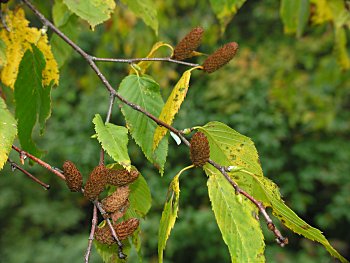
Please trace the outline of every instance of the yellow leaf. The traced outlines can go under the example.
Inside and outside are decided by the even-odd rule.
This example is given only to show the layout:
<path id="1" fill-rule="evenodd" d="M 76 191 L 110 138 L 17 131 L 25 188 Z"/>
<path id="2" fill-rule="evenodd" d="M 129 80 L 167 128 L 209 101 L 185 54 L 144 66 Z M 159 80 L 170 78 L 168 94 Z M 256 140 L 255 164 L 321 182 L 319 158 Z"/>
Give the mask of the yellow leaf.
<path id="1" fill-rule="evenodd" d="M 147 56 L 147 58 L 149 58 L 153 57 L 155 52 L 160 48 L 164 46 L 165 46 L 171 49 L 172 53 L 173 51 L 173 47 L 170 45 L 164 42 L 161 41 L 154 44 L 151 50 Z M 152 62 L 150 61 L 142 61 L 137 64 L 137 65 L 141 70 L 141 72 L 143 75 Z"/>
<path id="2" fill-rule="evenodd" d="M 184 72 L 182 76 L 175 86 L 173 90 L 163 108 L 160 114 L 159 119 L 170 125 L 171 125 L 174 118 L 186 96 L 189 85 L 191 71 L 196 68 L 192 68 Z M 165 135 L 167 133 L 167 129 L 158 125 L 155 132 L 153 142 L 153 150 L 155 150 L 161 140 Z"/>
<path id="3" fill-rule="evenodd" d="M 1 30 L 0 37 L 6 46 L 5 55 L 6 53 L 6 62 L 1 70 L 0 76 L 3 83 L 13 89 L 17 76 L 20 62 L 26 50 L 31 48 L 32 44 L 36 45 L 41 51 L 45 57 L 46 66 L 42 73 L 43 81 L 43 85 L 47 86 L 52 83 L 58 86 L 59 78 L 59 74 L 57 64 L 51 51 L 51 47 L 48 43 L 48 39 L 46 34 L 43 35 L 39 29 L 35 28 L 29 27 L 29 22 L 25 17 L 24 9 L 19 8 L 14 11 L 9 10 L 6 14 L 6 22 L 11 31 Z"/>

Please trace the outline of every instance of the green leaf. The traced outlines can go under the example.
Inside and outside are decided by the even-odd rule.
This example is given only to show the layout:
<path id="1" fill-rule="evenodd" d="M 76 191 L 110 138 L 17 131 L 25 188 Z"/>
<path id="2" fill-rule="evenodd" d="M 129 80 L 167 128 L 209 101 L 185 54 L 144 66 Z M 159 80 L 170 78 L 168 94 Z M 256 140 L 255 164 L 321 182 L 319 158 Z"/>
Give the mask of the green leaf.
<path id="1" fill-rule="evenodd" d="M 56 27 L 61 27 L 61 26 L 66 24 L 72 13 L 70 12 L 68 8 L 63 2 L 63 0 L 55 0 L 55 2 L 52 9 L 52 13 L 53 21 Z"/>
<path id="2" fill-rule="evenodd" d="M 337 258 L 342 262 L 347 262 L 329 243 L 319 230 L 310 226 L 296 215 L 290 208 L 286 206 L 282 199 L 277 186 L 270 180 L 264 177 L 261 168 L 256 149 L 252 141 L 247 137 L 240 134 L 223 123 L 217 122 L 211 122 L 202 127 L 197 128 L 202 131 L 207 135 L 210 146 L 210 158 L 224 166 L 238 166 L 237 170 L 229 174 L 237 184 L 255 198 L 260 201 L 267 207 L 271 207 L 274 215 L 278 217 L 283 224 L 293 231 L 311 240 L 316 241 L 324 245 L 331 255 Z"/>
<path id="3" fill-rule="evenodd" d="M 160 114 L 159 119 L 170 125 L 171 125 L 173 121 L 175 116 L 179 110 L 187 94 L 192 69 L 188 69 L 190 70 L 185 71 L 180 79 L 175 86 L 171 93 Z M 168 130 L 164 127 L 158 126 L 155 132 L 153 142 L 153 149 L 156 149 L 159 143 L 166 134 Z"/>
<path id="4" fill-rule="evenodd" d="M 125 263 L 126 261 L 118 258 L 118 246 L 116 245 L 108 245 L 102 244 L 98 242 L 95 239 L 94 244 L 96 249 L 99 255 L 101 256 L 104 263 Z M 129 241 L 127 239 L 122 241 L 123 247 L 123 253 L 127 255 L 130 253 L 131 246 Z"/>
<path id="5" fill-rule="evenodd" d="M 15 86 L 14 95 L 16 103 L 16 111 L 15 115 L 18 121 L 18 136 L 23 150 L 27 151 L 34 155 L 39 156 L 40 152 L 32 140 L 32 131 L 37 120 L 38 120 L 41 129 L 41 133 L 43 133 L 46 121 L 49 117 L 51 113 L 51 86 L 43 87 L 42 82 L 42 72 L 45 67 L 45 62 L 43 54 L 36 46 L 32 45 L 32 51 L 27 49 L 20 63 L 17 79 L 14 86 Z"/>
<path id="6" fill-rule="evenodd" d="M 210 3 L 213 10 L 221 25 L 221 31 L 224 32 L 227 25 L 232 19 L 237 12 L 240 7 L 247 1 L 245 0 L 210 0 Z"/>
<path id="7" fill-rule="evenodd" d="M 153 138 L 157 124 L 152 120 L 140 112 L 133 109 L 127 105 L 120 103 L 122 112 L 125 117 L 127 126 L 132 136 L 136 142 L 141 148 L 147 159 L 153 163 L 160 171 L 163 175 L 168 148 L 167 136 L 161 141 L 158 148 L 154 151 L 152 150 Z M 145 110 L 155 116 L 159 116 L 164 104 L 163 100 L 161 96 L 159 86 L 151 77 L 147 76 L 130 75 L 123 79 L 120 85 L 119 90 L 120 95 L 129 101 L 138 105 Z"/>
<path id="8" fill-rule="evenodd" d="M 254 215 L 258 215 L 258 210 L 256 206 L 246 198 L 241 195 L 236 195 L 233 188 L 219 171 L 211 165 L 207 164 L 204 167 L 205 173 L 209 176 L 208 183 L 209 196 L 216 219 L 224 240 L 229 249 L 232 262 L 265 262 L 264 253 L 264 248 L 265 246 L 264 239 L 259 222 Z"/>
<path id="9" fill-rule="evenodd" d="M 151 193 L 147 183 L 143 176 L 140 174 L 136 181 L 135 181 L 129 186 L 130 190 L 130 198 L 129 196 L 130 203 L 130 207 L 131 207 L 140 215 L 138 216 L 144 217 L 148 212 L 151 207 L 152 201 Z"/>
<path id="10" fill-rule="evenodd" d="M 309 19 L 310 1 L 308 0 L 282 0 L 281 3 L 280 13 L 284 26 L 284 31 L 287 33 L 296 33 L 299 38 L 302 34 L 306 25 L 307 25 Z"/>
<path id="11" fill-rule="evenodd" d="M 180 172 L 175 176 L 170 184 L 168 191 L 167 200 L 164 207 L 161 218 L 159 227 L 158 240 L 158 258 L 160 263 L 164 262 L 163 261 L 163 250 L 165 249 L 167 240 L 168 240 L 171 231 L 174 226 L 177 216 L 179 204 L 179 196 L 180 192 L 179 185 L 179 178 Z"/>
<path id="12" fill-rule="evenodd" d="M 154 1 L 150 0 L 122 0 L 131 10 L 134 14 L 142 19 L 145 23 L 145 24 L 149 26 L 155 31 L 156 35 L 158 34 L 158 24 L 157 11 L 155 7 Z"/>
<path id="13" fill-rule="evenodd" d="M 63 1 L 71 11 L 83 19 L 87 21 L 91 26 L 93 30 L 95 26 L 107 20 L 111 17 L 111 13 L 115 10 L 115 0 L 63 0 Z"/>
<path id="14" fill-rule="evenodd" d="M 104 124 L 100 115 L 96 114 L 92 122 L 95 124 L 95 130 L 97 134 L 97 140 L 101 143 L 102 147 L 114 160 L 120 164 L 126 169 L 130 171 L 131 167 L 131 163 L 129 158 L 127 146 L 128 142 L 128 131 L 125 127 L 119 126 L 109 123 Z"/>
<path id="15" fill-rule="evenodd" d="M 17 134 L 17 130 L 16 121 L 10 112 L 9 112 L 3 99 L 0 96 L 0 170 L 2 169 L 7 160 L 13 142 Z"/>

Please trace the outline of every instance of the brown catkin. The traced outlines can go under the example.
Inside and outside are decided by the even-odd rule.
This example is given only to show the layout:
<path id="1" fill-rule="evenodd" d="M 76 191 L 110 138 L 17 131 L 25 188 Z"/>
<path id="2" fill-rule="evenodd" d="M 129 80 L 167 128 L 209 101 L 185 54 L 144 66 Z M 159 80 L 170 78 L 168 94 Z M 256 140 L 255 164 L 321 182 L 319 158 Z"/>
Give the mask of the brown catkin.
<path id="1" fill-rule="evenodd" d="M 91 173 L 85 185 L 84 190 L 84 196 L 90 200 L 95 200 L 98 196 L 104 189 L 104 188 L 107 183 L 106 168 L 102 165 L 98 165 L 100 166 L 95 167 Z"/>
<path id="2" fill-rule="evenodd" d="M 194 166 L 199 167 L 203 166 L 209 159 L 210 155 L 210 149 L 208 140 L 205 134 L 201 132 L 197 132 L 192 136 L 190 144 L 190 156 L 191 160 L 194 165 Z"/>
<path id="3" fill-rule="evenodd" d="M 119 239 L 122 240 L 126 239 L 129 236 L 136 230 L 139 225 L 139 220 L 136 218 L 131 218 L 127 220 L 120 223 L 116 224 L 114 228 Z"/>
<path id="4" fill-rule="evenodd" d="M 131 218 L 127 220 L 117 224 L 114 224 L 113 227 L 116 233 L 119 240 L 123 240 L 130 236 L 136 230 L 139 225 L 139 220 L 136 218 Z M 95 235 L 94 236 L 97 241 L 104 244 L 111 245 L 116 243 L 115 239 L 113 237 L 108 225 L 106 223 L 105 226 L 100 228 L 101 227 L 97 227 L 95 231 Z"/>
<path id="5" fill-rule="evenodd" d="M 128 186 L 124 186 L 116 189 L 112 194 L 101 201 L 102 204 L 105 211 L 109 213 L 112 213 L 120 209 L 124 206 L 128 199 L 130 191 Z"/>
<path id="6" fill-rule="evenodd" d="M 83 180 L 82 175 L 73 162 L 72 162 L 68 160 L 64 162 L 63 167 L 64 174 L 66 179 L 66 183 L 69 189 L 73 192 L 77 192 L 81 190 L 83 184 Z"/>
<path id="7" fill-rule="evenodd" d="M 208 72 L 206 73 L 211 73 L 217 70 L 226 64 L 234 57 L 237 52 L 238 48 L 238 44 L 236 42 L 233 42 L 226 44 L 222 47 L 218 49 L 205 60 L 202 66 L 203 66 L 203 71 Z"/>
<path id="8" fill-rule="evenodd" d="M 116 243 L 115 239 L 114 239 L 110 230 L 108 224 L 105 224 L 105 226 L 100 228 L 101 227 L 98 227 L 96 228 L 94 236 L 97 241 L 103 244 L 111 245 L 115 243 Z"/>
<path id="9" fill-rule="evenodd" d="M 139 175 L 139 173 L 136 169 L 132 168 L 132 169 L 129 173 L 127 170 L 123 169 L 113 170 L 115 169 L 107 169 L 107 183 L 116 186 L 123 186 L 131 183 L 137 179 Z"/>
<path id="10" fill-rule="evenodd" d="M 193 29 L 178 43 L 174 49 L 173 55 L 172 58 L 178 60 L 183 60 L 187 58 L 191 57 L 193 51 L 197 49 L 201 42 L 202 35 L 204 31 L 202 27 L 197 27 Z"/>

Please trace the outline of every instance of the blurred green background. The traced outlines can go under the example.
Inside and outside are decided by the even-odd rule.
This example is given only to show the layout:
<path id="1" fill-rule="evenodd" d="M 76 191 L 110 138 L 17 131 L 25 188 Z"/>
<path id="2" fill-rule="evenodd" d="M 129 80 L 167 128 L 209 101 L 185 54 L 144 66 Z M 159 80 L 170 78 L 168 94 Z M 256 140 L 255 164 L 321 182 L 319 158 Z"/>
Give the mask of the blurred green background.
<path id="1" fill-rule="evenodd" d="M 308 25 L 302 37 L 284 34 L 279 12 L 280 0 L 247 1 L 228 25 L 223 34 L 208 1 L 182 0 L 157 1 L 160 26 L 158 36 L 121 3 L 111 19 L 91 32 L 84 22 L 66 31 L 68 35 L 76 39 L 81 47 L 90 53 L 102 57 L 144 57 L 156 41 L 162 40 L 174 45 L 192 28 L 199 25 L 206 29 L 200 52 L 211 53 L 225 42 L 236 41 L 240 46 L 239 53 L 233 61 L 216 73 L 209 75 L 199 71 L 193 73 L 187 97 L 175 121 L 175 127 L 181 129 L 198 125 L 214 120 L 224 122 L 241 133 L 252 138 L 259 152 L 265 175 L 277 183 L 287 204 L 308 223 L 321 229 L 336 249 L 350 259 L 350 142 L 350 72 L 341 70 L 333 50 L 334 45 L 332 24 Z M 80 195 L 69 192 L 63 182 L 37 165 L 27 166 L 28 170 L 50 185 L 50 191 L 43 190 L 18 171 L 12 172 L 8 164 L 0 174 L 0 261 L 9 263 L 28 262 L 83 262 L 91 221 L 92 205 Z M 44 136 L 36 139 L 40 147 L 48 153 L 42 159 L 59 168 L 66 159 L 75 162 L 85 176 L 99 161 L 99 148 L 96 140 L 89 137 L 94 133 L 91 121 L 95 113 L 106 115 L 109 98 L 108 94 L 86 63 L 73 53 L 61 69 L 60 86 L 52 91 L 53 110 Z M 229 262 L 229 255 L 216 224 L 207 193 L 205 173 L 198 169 L 193 169 L 184 174 L 180 181 L 181 192 L 179 217 L 167 245 L 164 262 Z M 142 223 L 142 252 L 144 262 L 157 262 L 157 240 L 158 226 L 169 182 L 180 169 L 190 164 L 188 149 L 170 140 L 169 154 L 164 177 L 160 177 L 156 169 L 149 164 L 137 146 L 131 140 L 129 151 L 132 162 L 146 178 L 151 189 L 153 198 L 152 208 Z M 278 246 L 270 232 L 265 231 L 267 262 L 335 262 L 322 246 L 298 236 L 280 225 L 283 235 L 288 236 L 290 243 L 285 249 Z M 165 100 L 186 67 L 156 62 L 149 73 L 160 84 Z M 100 64 L 103 71 L 115 88 L 128 72 L 127 64 Z M 125 124 L 119 109 L 114 107 L 112 123 Z M 102 262 L 97 252 L 93 249 L 91 262 Z M 200 64 L 204 57 L 189 59 Z M 131 255 L 130 262 L 137 262 L 135 255 Z M 17 154 L 11 153 L 12 159 L 18 160 Z M 40 4 L 43 11 L 48 2 Z M 169 55 L 165 48 L 162 55 Z M 40 25 L 32 16 L 34 24 Z"/>

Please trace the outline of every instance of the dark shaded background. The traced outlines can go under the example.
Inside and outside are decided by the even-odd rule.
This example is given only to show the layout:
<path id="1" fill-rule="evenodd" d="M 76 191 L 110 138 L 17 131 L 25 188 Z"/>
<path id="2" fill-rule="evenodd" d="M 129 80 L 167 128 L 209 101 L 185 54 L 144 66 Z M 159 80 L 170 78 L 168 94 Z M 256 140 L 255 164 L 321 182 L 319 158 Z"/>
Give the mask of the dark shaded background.
<path id="1" fill-rule="evenodd" d="M 161 40 L 174 44 L 192 28 L 200 24 L 206 30 L 200 52 L 210 53 L 225 42 L 235 41 L 240 44 L 239 55 L 228 65 L 211 76 L 198 71 L 193 73 L 189 92 L 174 125 L 180 129 L 204 124 L 213 120 L 221 121 L 253 139 L 259 152 L 265 175 L 277 183 L 287 204 L 310 224 L 321 229 L 333 245 L 346 257 L 350 258 L 350 193 L 350 142 L 350 85 L 349 73 L 341 70 L 333 53 L 333 33 L 331 25 L 309 26 L 301 38 L 285 35 L 279 15 L 279 0 L 247 1 L 221 36 L 217 21 L 207 1 L 182 0 L 158 2 L 160 29 L 158 37 L 122 5 L 110 21 L 90 33 L 87 24 L 83 23 L 75 30 L 81 46 L 92 54 L 103 57 L 144 57 L 156 41 Z M 69 192 L 63 182 L 35 164 L 27 169 L 52 186 L 50 191 L 43 190 L 18 171 L 12 173 L 8 165 L 0 174 L 0 261 L 9 263 L 28 262 L 82 262 L 87 243 L 92 207 L 81 195 Z M 96 140 L 89 137 L 94 133 L 91 120 L 96 112 L 105 115 L 108 105 L 108 94 L 86 63 L 74 54 L 61 70 L 60 86 L 52 91 L 53 111 L 44 137 L 35 139 L 47 153 L 42 159 L 59 168 L 66 158 L 76 163 L 85 176 L 99 161 L 99 148 Z M 188 172 L 181 178 L 180 213 L 165 252 L 165 262 L 229 262 L 228 250 L 223 242 L 210 206 L 206 186 L 206 175 L 199 169 Z M 153 195 L 153 207 L 142 224 L 143 235 L 142 242 L 144 262 L 157 262 L 157 232 L 168 184 L 173 176 L 182 168 L 190 164 L 188 149 L 170 140 L 168 161 L 163 179 L 148 162 L 136 145 L 131 143 L 129 151 L 132 162 L 147 179 Z M 290 244 L 282 249 L 274 241 L 270 232 L 265 231 L 267 262 L 334 262 L 323 247 L 282 228 L 283 233 L 289 238 Z M 165 99 L 186 67 L 155 62 L 150 73 L 160 85 Z M 102 70 L 116 87 L 128 71 L 127 64 L 102 64 Z M 113 123 L 124 124 L 119 108 L 115 107 L 112 119 Z M 94 249 L 91 262 L 102 262 Z M 203 57 L 191 59 L 200 63 Z M 135 254 L 129 262 L 136 262 Z M 11 158 L 17 160 L 17 156 L 12 153 Z"/>

